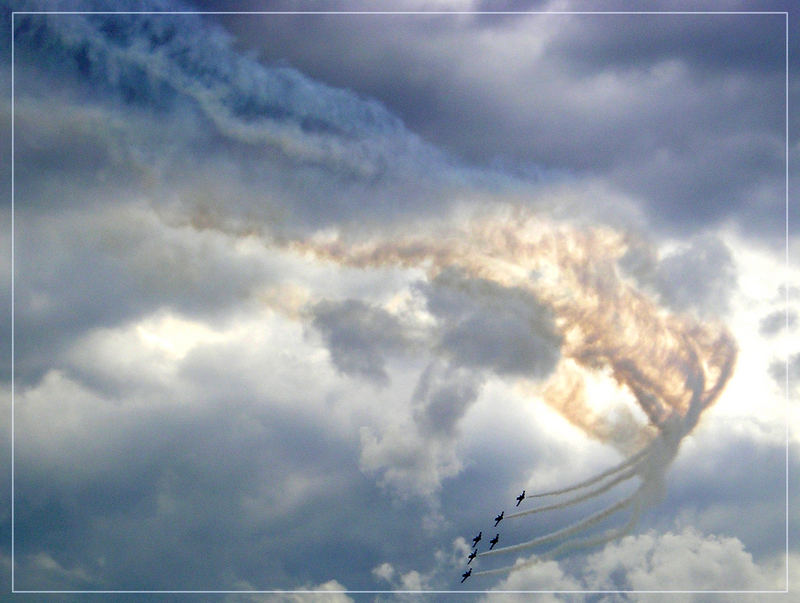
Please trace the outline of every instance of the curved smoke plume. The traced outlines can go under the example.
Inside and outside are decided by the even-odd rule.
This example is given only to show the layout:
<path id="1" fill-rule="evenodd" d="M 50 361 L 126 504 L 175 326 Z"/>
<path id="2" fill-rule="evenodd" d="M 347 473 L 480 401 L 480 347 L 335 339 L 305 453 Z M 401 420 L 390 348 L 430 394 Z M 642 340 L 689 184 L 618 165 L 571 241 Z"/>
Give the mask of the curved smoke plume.
<path id="1" fill-rule="evenodd" d="M 575 549 L 598 545 L 624 535 L 635 526 L 642 507 L 653 497 L 683 438 L 693 430 L 703 413 L 718 398 L 733 371 L 737 350 L 734 339 L 721 324 L 702 324 L 691 317 L 672 315 L 622 277 L 616 263 L 627 252 L 626 236 L 607 227 L 580 228 L 564 223 L 557 224 L 520 208 L 502 214 L 474 218 L 455 230 L 355 243 L 337 237 L 323 241 L 309 240 L 290 244 L 294 249 L 332 262 L 366 268 L 393 265 L 425 268 L 431 279 L 445 269 L 456 268 L 474 278 L 529 291 L 534 299 L 550 308 L 562 343 L 561 358 L 553 375 L 542 384 L 521 379 L 520 386 L 538 396 L 589 436 L 611 444 L 630 456 L 625 462 L 577 484 L 527 498 L 581 492 L 565 501 L 507 516 L 513 518 L 579 504 L 595 497 L 630 479 L 638 478 L 641 482 L 631 495 L 567 527 L 529 541 L 484 552 L 478 556 L 498 555 L 549 545 L 557 545 L 545 553 L 548 558 Z M 585 384 L 595 374 L 611 375 L 622 396 L 632 397 L 648 420 L 637 424 L 631 413 L 616 413 L 613 420 L 595 411 L 587 398 Z M 626 524 L 584 539 L 579 538 L 594 526 L 629 508 L 633 509 Z M 522 567 L 518 564 L 487 572 L 507 571 Z"/>

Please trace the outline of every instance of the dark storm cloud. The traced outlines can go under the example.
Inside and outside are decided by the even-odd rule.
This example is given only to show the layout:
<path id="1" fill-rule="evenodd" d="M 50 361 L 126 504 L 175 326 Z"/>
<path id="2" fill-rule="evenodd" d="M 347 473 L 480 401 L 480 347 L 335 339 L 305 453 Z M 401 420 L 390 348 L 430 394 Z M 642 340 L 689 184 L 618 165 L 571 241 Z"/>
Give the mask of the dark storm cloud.
<path id="1" fill-rule="evenodd" d="M 481 182 L 499 184 L 502 177 L 459 168 L 441 151 L 423 142 L 378 101 L 317 82 L 288 65 L 264 65 L 234 49 L 229 36 L 213 22 L 195 15 L 17 15 L 15 32 L 17 99 L 20 120 L 17 133 L 17 201 L 31 207 L 54 202 L 77 203 L 87 190 L 99 194 L 121 187 L 143 191 L 154 197 L 171 196 L 190 208 L 197 206 L 196 195 L 224 197 L 231 212 L 270 223 L 273 228 L 318 226 L 340 221 L 400 219 L 406 212 L 431 212 L 450 203 L 461 188 Z M 163 10 L 182 8 L 163 1 L 136 7 Z M 102 1 L 83 9 L 108 8 Z M 57 101 L 57 107 L 51 114 L 47 104 Z"/>
<path id="2" fill-rule="evenodd" d="M 220 20 L 243 44 L 262 53 L 265 61 L 286 61 L 319 79 L 378 98 L 403 118 L 413 131 L 467 161 L 525 173 L 543 166 L 605 181 L 636 197 L 655 227 L 682 233 L 733 218 L 754 235 L 779 237 L 783 214 L 785 21 L 783 15 L 689 15 L 385 16 L 367 15 L 345 20 L 335 15 L 219 16 Z M 660 2 L 647 10 L 698 10 L 697 5 L 681 6 Z M 715 4 L 708 10 L 746 10 L 758 7 Z M 594 10 L 632 10 L 629 5 L 587 7 Z M 558 10 L 588 10 L 581 4 L 557 5 Z M 253 9 L 266 8 L 254 2 L 241 5 Z"/>
<path id="3" fill-rule="evenodd" d="M 784 70 L 784 14 L 763 15 L 718 15 L 711 19 L 702 19 L 690 14 L 666 14 L 654 19 L 649 15 L 575 15 L 548 45 L 548 50 L 575 66 L 583 66 L 588 70 L 613 68 L 624 69 L 655 65 L 663 61 L 676 60 L 713 72 L 749 70 L 763 74 L 772 73 L 782 77 Z M 666 10 L 670 8 L 661 3 L 653 3 L 647 10 Z M 714 3 L 717 10 L 726 10 L 720 3 Z M 748 10 L 747 6 L 739 6 L 738 10 Z"/>
<path id="4" fill-rule="evenodd" d="M 401 324 L 393 315 L 378 307 L 372 307 L 359 300 L 350 299 L 341 302 L 323 301 L 316 304 L 310 309 L 313 316 L 312 324 L 323 336 L 334 364 L 342 373 L 365 377 L 379 384 L 388 384 L 388 376 L 385 369 L 385 354 L 404 348 L 408 343 Z"/>

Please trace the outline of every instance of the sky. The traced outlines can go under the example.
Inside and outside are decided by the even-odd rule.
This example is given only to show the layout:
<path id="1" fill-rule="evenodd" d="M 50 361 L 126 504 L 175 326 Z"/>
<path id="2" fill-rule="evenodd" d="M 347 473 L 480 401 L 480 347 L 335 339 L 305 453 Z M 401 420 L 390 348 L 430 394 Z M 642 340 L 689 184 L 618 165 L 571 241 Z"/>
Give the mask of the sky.
<path id="1" fill-rule="evenodd" d="M 797 193 L 797 15 L 790 3 L 410 0 L 391 7 L 415 14 L 351 14 L 376 8 L 369 2 L 65 2 L 3 2 L 2 64 L 3 290 L 2 341 L 11 343 L 0 376 L 4 457 L 0 560 L 3 591 L 60 591 L 62 601 L 83 601 L 87 591 L 198 591 L 184 598 L 236 601 L 274 600 L 259 591 L 288 591 L 285 600 L 391 601 L 410 591 L 471 591 L 476 600 L 530 600 L 649 601 L 665 590 L 664 600 L 718 601 L 709 591 L 741 591 L 736 601 L 764 600 L 756 591 L 795 591 L 800 577 L 797 494 L 786 489 L 800 469 L 800 280 Z M 63 14 L 114 9 L 135 14 Z M 273 14 L 217 14 L 213 11 L 267 11 Z"/>

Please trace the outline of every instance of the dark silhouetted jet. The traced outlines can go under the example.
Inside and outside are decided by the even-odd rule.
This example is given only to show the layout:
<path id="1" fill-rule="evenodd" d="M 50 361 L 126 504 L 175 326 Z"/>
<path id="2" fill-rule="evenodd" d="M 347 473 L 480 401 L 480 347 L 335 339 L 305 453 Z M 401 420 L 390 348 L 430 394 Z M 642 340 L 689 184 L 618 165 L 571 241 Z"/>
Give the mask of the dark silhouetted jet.
<path id="1" fill-rule="evenodd" d="M 490 541 L 490 545 L 489 550 L 493 549 L 494 546 L 498 543 L 499 539 L 499 534 L 495 534 L 497 535 L 492 539 Z"/>
<path id="2" fill-rule="evenodd" d="M 517 501 L 515 506 L 519 506 L 520 502 L 525 498 L 525 490 L 523 490 L 521 494 L 516 498 L 516 502 Z"/>
<path id="3" fill-rule="evenodd" d="M 468 557 L 468 565 L 470 564 L 473 559 L 477 556 L 477 551 L 475 550 L 473 550 Z"/>
<path id="4" fill-rule="evenodd" d="M 463 583 L 467 578 L 471 576 L 472 569 L 471 567 L 468 571 L 462 574 L 462 578 L 461 583 Z"/>
<path id="5" fill-rule="evenodd" d="M 482 530 L 477 536 L 473 538 L 472 543 L 472 547 L 475 548 L 478 542 L 481 540 L 482 536 Z"/>
<path id="6" fill-rule="evenodd" d="M 504 515 L 504 511 L 502 511 L 499 515 L 495 517 L 495 522 L 494 526 L 496 527 L 503 519 Z"/>

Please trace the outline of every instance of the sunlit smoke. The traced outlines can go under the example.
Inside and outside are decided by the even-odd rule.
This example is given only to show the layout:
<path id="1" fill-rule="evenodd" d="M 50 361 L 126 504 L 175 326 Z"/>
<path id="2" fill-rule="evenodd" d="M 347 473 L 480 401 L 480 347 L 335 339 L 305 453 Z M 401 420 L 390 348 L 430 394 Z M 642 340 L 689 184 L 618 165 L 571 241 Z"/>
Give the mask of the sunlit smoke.
<path id="1" fill-rule="evenodd" d="M 562 502 L 535 508 L 508 515 L 505 519 L 510 519 L 568 507 L 593 498 L 609 490 L 615 486 L 636 476 L 637 474 L 635 467 L 622 473 L 600 486 L 584 494 L 569 499 Z"/>
<path id="2" fill-rule="evenodd" d="M 525 542 L 501 548 L 483 552 L 478 556 L 487 556 L 518 551 L 527 549 L 557 541 L 578 533 L 582 532 L 634 503 L 638 497 L 638 491 L 633 494 L 614 504 L 600 511 L 595 513 L 589 517 L 561 529 Z"/>
<path id="3" fill-rule="evenodd" d="M 547 556 L 601 544 L 629 532 L 636 525 L 641 507 L 655 496 L 683 438 L 695 427 L 702 413 L 719 397 L 733 370 L 737 353 L 735 341 L 722 325 L 702 323 L 690 316 L 669 314 L 654 298 L 624 279 L 617 264 L 629 247 L 625 234 L 606 227 L 579 227 L 566 223 L 557 223 L 516 207 L 500 215 L 474 217 L 446 231 L 353 242 L 340 236 L 290 243 L 293 249 L 337 264 L 365 268 L 393 266 L 423 268 L 431 279 L 445 269 L 457 269 L 472 278 L 493 282 L 501 287 L 522 289 L 552 311 L 561 341 L 561 358 L 554 373 L 543 382 L 521 379 L 516 381 L 523 391 L 540 398 L 588 436 L 609 443 L 630 457 L 625 462 L 577 484 L 527 498 L 568 493 L 608 480 L 589 491 L 562 502 L 510 515 L 508 519 L 575 505 L 594 498 L 635 477 L 641 481 L 634 493 L 574 524 L 526 542 L 484 552 L 478 556 L 499 555 L 561 542 Z M 592 375 L 608 375 L 616 384 L 621 399 L 633 399 L 647 420 L 636 422 L 631 412 L 615 412 L 613 420 L 595 409 L 588 398 L 586 383 Z M 627 523 L 602 535 L 581 539 L 577 536 L 630 507 L 634 509 Z M 512 571 L 516 565 L 489 571 Z"/>
<path id="4" fill-rule="evenodd" d="M 671 315 L 621 277 L 615 263 L 626 251 L 625 236 L 606 227 L 580 229 L 567 224 L 557 224 L 516 208 L 503 217 L 477 218 L 447 234 L 435 233 L 348 244 L 342 237 L 319 241 L 312 240 L 290 243 L 291 248 L 337 263 L 364 268 L 391 265 L 425 268 L 431 277 L 446 268 L 456 267 L 472 277 L 492 281 L 504 287 L 516 287 L 530 291 L 536 299 L 551 307 L 563 342 L 561 353 L 565 360 L 543 388 L 544 400 L 591 436 L 606 441 L 615 439 L 614 426 L 588 411 L 582 373 L 607 371 L 625 392 L 633 395 L 650 422 L 643 429 L 643 439 L 650 441 L 677 417 L 683 425 L 684 435 L 694 427 L 702 411 L 716 399 L 730 376 L 736 356 L 735 343 L 721 325 L 700 324 L 689 317 Z"/>
<path id="5" fill-rule="evenodd" d="M 602 472 L 588 479 L 572 485 L 562 488 L 545 492 L 529 494 L 525 497 L 529 499 L 560 495 L 584 488 L 594 484 L 610 476 L 620 472 L 634 464 L 641 459 L 647 454 L 648 450 L 642 450 L 618 465 Z"/>

